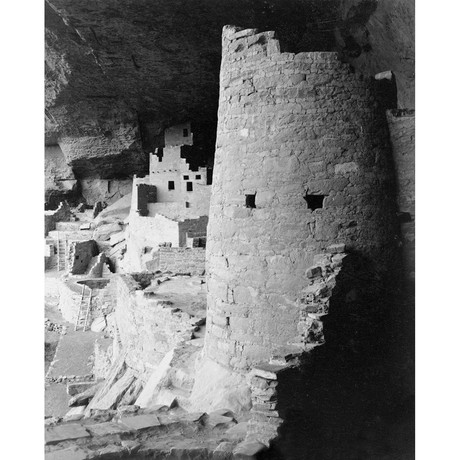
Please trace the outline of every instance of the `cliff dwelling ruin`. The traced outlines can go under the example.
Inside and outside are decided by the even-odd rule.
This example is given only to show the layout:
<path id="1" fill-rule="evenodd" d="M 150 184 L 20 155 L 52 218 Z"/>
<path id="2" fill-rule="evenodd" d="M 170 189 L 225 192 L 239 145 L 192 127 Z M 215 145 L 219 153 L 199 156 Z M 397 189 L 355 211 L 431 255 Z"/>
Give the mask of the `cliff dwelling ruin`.
<path id="1" fill-rule="evenodd" d="M 381 51 L 370 46 L 376 18 L 386 16 L 383 4 L 326 1 L 320 8 L 313 1 L 248 3 L 229 2 L 225 13 L 204 1 L 198 16 L 186 17 L 163 1 L 152 7 L 141 1 L 122 12 L 116 4 L 46 0 L 47 87 L 45 183 L 45 459 L 384 459 L 413 458 L 414 440 L 413 335 L 415 248 L 415 211 L 413 78 L 407 62 L 389 69 L 378 62 Z M 154 40 L 159 20 L 184 25 L 183 37 Z M 318 26 L 332 10 L 342 26 L 335 36 Z M 397 1 L 409 37 L 413 36 L 413 9 Z M 313 15 L 316 26 L 302 30 L 294 4 Z M 109 18 L 102 29 L 93 21 L 98 15 Z M 371 30 L 369 40 L 356 32 L 357 26 Z M 135 30 L 146 37 L 140 46 Z"/>

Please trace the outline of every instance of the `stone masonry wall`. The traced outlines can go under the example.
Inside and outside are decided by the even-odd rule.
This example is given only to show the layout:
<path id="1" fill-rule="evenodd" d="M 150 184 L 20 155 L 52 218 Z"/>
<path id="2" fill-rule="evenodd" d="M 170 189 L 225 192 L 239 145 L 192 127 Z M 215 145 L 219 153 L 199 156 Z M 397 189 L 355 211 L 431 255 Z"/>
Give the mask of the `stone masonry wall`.
<path id="1" fill-rule="evenodd" d="M 163 272 L 170 271 L 174 273 L 189 273 L 192 275 L 201 276 L 205 271 L 205 248 L 159 248 L 158 252 L 154 255 L 153 259 L 154 263 L 151 265 L 147 264 L 147 267 L 151 270 L 160 270 Z"/>
<path id="2" fill-rule="evenodd" d="M 45 237 L 49 234 L 48 233 L 56 228 L 56 223 L 60 221 L 66 221 L 70 218 L 71 212 L 68 203 L 65 201 L 60 203 L 57 209 L 52 211 L 45 211 L 45 223 L 44 227 Z"/>
<path id="3" fill-rule="evenodd" d="M 208 215 L 202 216 L 197 219 L 186 219 L 180 222 L 179 223 L 179 247 L 185 247 L 187 242 L 187 233 L 193 233 L 206 234 L 208 221 Z"/>
<path id="4" fill-rule="evenodd" d="M 415 112 L 412 110 L 395 110 L 387 112 L 387 116 L 397 180 L 397 202 L 400 215 L 401 232 L 403 248 L 403 256 L 406 274 L 410 278 L 414 278 L 415 273 Z"/>
<path id="5" fill-rule="evenodd" d="M 205 341 L 205 355 L 213 361 L 236 370 L 246 369 L 256 362 L 267 360 L 278 347 L 301 342 L 301 296 L 306 284 L 306 269 L 314 265 L 314 256 L 331 244 L 344 243 L 347 249 L 372 262 L 373 268 L 384 276 L 391 271 L 398 232 L 392 186 L 390 154 L 385 114 L 377 101 L 377 81 L 353 73 L 349 66 L 339 62 L 336 53 L 282 53 L 274 32 L 258 33 L 253 29 L 242 30 L 227 25 L 223 30 L 217 141 L 207 244 L 208 295 L 207 335 Z"/>
<path id="6" fill-rule="evenodd" d="M 183 340 L 190 340 L 198 319 L 174 307 L 170 302 L 145 296 L 139 283 L 130 275 L 120 275 L 117 279 L 117 291 L 115 316 L 122 348 L 126 353 L 126 363 L 142 375 L 146 376 L 158 365 L 165 354 Z"/>
<path id="7" fill-rule="evenodd" d="M 98 254 L 99 250 L 97 244 L 93 239 L 88 241 L 74 242 L 70 242 L 69 253 L 70 262 L 69 265 L 69 270 L 71 274 L 83 274 L 85 273 L 92 258 Z"/>

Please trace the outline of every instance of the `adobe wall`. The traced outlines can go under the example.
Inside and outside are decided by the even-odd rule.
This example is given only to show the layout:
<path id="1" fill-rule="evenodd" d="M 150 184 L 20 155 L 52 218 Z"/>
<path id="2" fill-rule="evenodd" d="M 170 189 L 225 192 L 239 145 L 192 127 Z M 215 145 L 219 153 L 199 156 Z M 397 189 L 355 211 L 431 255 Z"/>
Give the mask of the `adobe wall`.
<path id="1" fill-rule="evenodd" d="M 208 215 L 209 211 L 211 191 L 211 187 L 200 184 L 194 188 L 193 192 L 189 192 L 186 196 L 177 196 L 178 201 L 162 201 L 161 193 L 159 193 L 157 185 L 153 185 L 156 189 L 155 201 L 149 199 L 147 203 L 148 216 L 151 217 L 159 213 L 176 220 L 193 219 Z M 134 177 L 132 189 L 131 210 L 131 215 L 135 213 L 138 208 L 139 201 L 138 194 L 138 187 L 144 185 L 153 186 L 149 177 Z M 163 182 L 163 187 L 166 185 Z"/>
<path id="2" fill-rule="evenodd" d="M 160 159 L 155 153 L 150 153 L 150 184 L 157 186 L 157 202 L 179 202 L 183 201 L 194 202 L 198 202 L 197 197 L 203 195 L 210 195 L 210 188 L 207 184 L 207 167 L 201 167 L 196 171 L 191 170 L 185 158 L 181 158 L 181 146 L 172 147 L 167 145 L 163 150 L 163 155 Z M 174 189 L 170 190 L 168 185 L 170 181 L 174 183 Z M 191 184 L 193 191 L 187 191 L 187 184 Z"/>
<path id="3" fill-rule="evenodd" d="M 390 154 L 385 114 L 376 101 L 376 81 L 353 73 L 349 66 L 339 62 L 336 53 L 282 53 L 273 32 L 258 33 L 227 26 L 223 30 L 217 140 L 207 240 L 208 306 L 205 355 L 213 361 L 236 370 L 245 370 L 255 362 L 267 360 L 278 347 L 301 342 L 300 293 L 306 285 L 306 270 L 313 265 L 314 255 L 323 252 L 330 244 L 345 243 L 348 250 L 371 262 L 373 269 L 384 277 L 390 270 L 398 233 L 391 187 Z M 310 209 L 305 195 L 324 195 L 323 208 Z M 255 195 L 255 208 L 246 207 L 246 195 Z"/>
<path id="4" fill-rule="evenodd" d="M 410 278 L 415 279 L 415 111 L 411 110 L 393 110 L 387 112 L 387 117 L 392 147 L 394 164 L 396 173 L 397 185 L 397 202 L 400 215 L 401 234 L 403 247 L 403 255 L 406 275 Z"/>

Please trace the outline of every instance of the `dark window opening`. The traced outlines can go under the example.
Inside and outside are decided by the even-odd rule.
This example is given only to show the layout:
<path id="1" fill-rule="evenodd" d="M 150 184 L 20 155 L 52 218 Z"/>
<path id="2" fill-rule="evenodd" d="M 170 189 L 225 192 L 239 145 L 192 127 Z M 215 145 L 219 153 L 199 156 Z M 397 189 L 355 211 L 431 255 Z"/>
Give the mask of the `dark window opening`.
<path id="1" fill-rule="evenodd" d="M 198 180 L 201 179 L 201 175 L 197 175 L 194 177 Z"/>
<path id="2" fill-rule="evenodd" d="M 155 153 L 157 155 L 159 163 L 160 162 L 162 162 L 163 154 L 163 148 L 158 148 Z"/>
<path id="3" fill-rule="evenodd" d="M 184 180 L 189 180 L 189 176 L 187 175 L 185 175 L 183 176 Z"/>
<path id="4" fill-rule="evenodd" d="M 168 190 L 174 190 L 175 188 L 175 186 L 174 181 L 168 181 Z"/>
<path id="5" fill-rule="evenodd" d="M 245 206 L 248 208 L 256 208 L 255 199 L 255 194 L 247 194 L 246 197 L 246 201 Z"/>
<path id="6" fill-rule="evenodd" d="M 189 202 L 185 202 L 185 206 L 186 208 L 190 208 L 190 203 Z"/>
<path id="7" fill-rule="evenodd" d="M 314 195 L 306 194 L 304 197 L 307 203 L 308 208 L 312 210 L 323 208 L 323 204 L 325 196 L 326 195 Z"/>
<path id="8" fill-rule="evenodd" d="M 193 183 L 191 182 L 187 182 L 187 191 L 193 191 Z"/>
<path id="9" fill-rule="evenodd" d="M 230 318 L 228 317 L 226 317 L 226 326 L 229 326 L 230 324 Z"/>
<path id="10" fill-rule="evenodd" d="M 188 137 L 188 129 L 183 129 L 183 137 Z"/>

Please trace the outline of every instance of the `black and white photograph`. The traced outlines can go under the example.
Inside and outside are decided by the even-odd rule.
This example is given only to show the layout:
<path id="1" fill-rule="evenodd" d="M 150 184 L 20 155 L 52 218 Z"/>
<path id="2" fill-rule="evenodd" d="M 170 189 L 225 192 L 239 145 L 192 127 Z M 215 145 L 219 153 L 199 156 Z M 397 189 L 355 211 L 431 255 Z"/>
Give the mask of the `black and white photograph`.
<path id="1" fill-rule="evenodd" d="M 444 380 L 433 367 L 436 384 L 416 377 L 419 337 L 427 341 L 429 352 L 419 352 L 432 362 L 453 337 L 447 324 L 455 299 L 428 302 L 428 333 L 415 328 L 419 313 L 418 285 L 432 283 L 436 292 L 456 289 L 446 278 L 456 271 L 416 253 L 416 185 L 425 180 L 436 171 L 416 172 L 415 71 L 416 0 L 47 0 L 38 3 L 37 33 L 23 31 L 28 41 L 38 43 L 37 75 L 31 75 L 39 116 L 33 150 L 19 154 L 17 142 L 28 137 L 24 129 L 8 152 L 17 151 L 15 179 L 31 156 L 37 157 L 34 182 L 9 185 L 12 205 L 25 222 L 9 227 L 6 246 L 24 247 L 17 268 L 9 269 L 20 284 L 13 301 L 18 320 L 7 320 L 10 337 L 7 348 L 20 340 L 38 353 L 18 360 L 36 380 L 20 377 L 19 399 L 41 400 L 28 410 L 37 420 L 38 446 L 23 456 L 13 449 L 6 458 L 58 460 L 164 459 L 171 460 L 396 460 L 457 458 L 455 451 L 433 456 L 429 448 L 416 448 L 416 417 L 426 412 L 418 408 L 419 380 L 431 385 L 431 400 L 444 392 Z M 425 201 L 439 229 L 430 236 L 437 251 L 455 259 L 456 241 L 443 212 L 444 190 L 433 184 Z M 439 73 L 428 94 L 455 80 L 432 54 L 431 61 Z M 438 168 L 444 146 L 419 154 Z M 29 444 L 25 415 L 15 425 L 24 427 L 18 443 Z M 428 280 L 418 278 L 419 262 L 430 272 Z M 24 320 L 37 336 L 35 342 L 26 330 L 18 337 Z M 33 245 L 16 226 L 35 234 Z M 27 255 L 27 246 L 36 246 L 36 255 Z M 425 417 L 436 425 L 440 416 Z"/>

